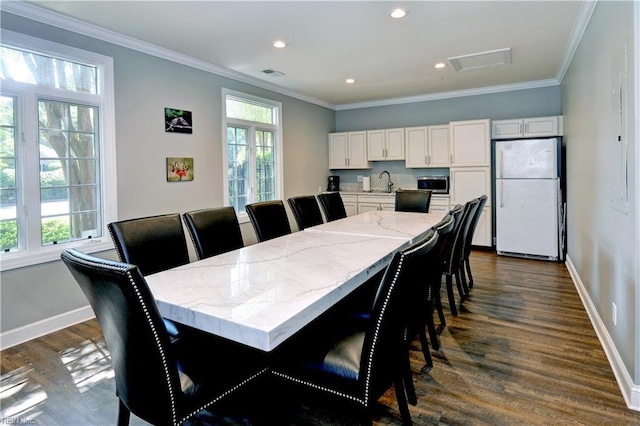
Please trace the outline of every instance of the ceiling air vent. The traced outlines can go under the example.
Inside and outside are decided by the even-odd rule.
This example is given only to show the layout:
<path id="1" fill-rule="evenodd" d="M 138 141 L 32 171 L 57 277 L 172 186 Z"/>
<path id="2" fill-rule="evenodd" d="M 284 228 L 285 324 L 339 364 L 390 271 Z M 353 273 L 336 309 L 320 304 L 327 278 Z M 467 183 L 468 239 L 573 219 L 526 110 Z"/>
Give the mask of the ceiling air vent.
<path id="1" fill-rule="evenodd" d="M 284 73 L 281 72 L 273 69 L 266 69 L 262 71 L 265 74 L 273 77 L 277 77 L 284 76 Z"/>
<path id="2" fill-rule="evenodd" d="M 505 48 L 496 50 L 460 56 L 448 58 L 448 59 L 452 66 L 457 71 L 467 71 L 510 65 L 511 63 L 511 48 Z"/>

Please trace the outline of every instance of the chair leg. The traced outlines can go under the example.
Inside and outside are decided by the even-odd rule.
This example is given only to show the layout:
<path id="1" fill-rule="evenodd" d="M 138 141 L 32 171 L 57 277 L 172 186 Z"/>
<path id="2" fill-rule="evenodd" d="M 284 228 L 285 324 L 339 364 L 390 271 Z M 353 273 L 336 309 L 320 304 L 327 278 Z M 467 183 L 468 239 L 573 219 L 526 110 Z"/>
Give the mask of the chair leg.
<path id="1" fill-rule="evenodd" d="M 453 286 L 452 277 L 450 274 L 446 274 L 446 287 L 451 313 L 453 316 L 457 316 L 457 310 L 454 296 L 453 291 Z"/>
<path id="2" fill-rule="evenodd" d="M 411 405 L 417 405 L 417 396 L 415 391 L 415 387 L 413 381 L 413 374 L 411 370 L 409 355 L 409 351 L 407 349 L 406 355 L 403 366 L 404 374 L 403 381 L 404 379 L 404 386 L 406 390 L 406 394 L 408 401 Z"/>
<path id="3" fill-rule="evenodd" d="M 403 422 L 403 425 L 412 425 L 411 417 L 407 401 L 403 384 L 403 380 L 400 378 L 396 378 L 394 381 L 394 385 L 396 396 L 397 401 Z"/>
<path id="4" fill-rule="evenodd" d="M 119 399 L 118 418 L 118 426 L 127 426 L 129 425 L 130 417 L 130 411 L 127 406 L 123 403 L 123 401 Z"/>
<path id="5" fill-rule="evenodd" d="M 463 284 L 461 276 L 460 269 L 459 269 L 455 271 L 455 278 L 458 291 L 460 299 L 460 304 L 462 305 L 466 296 L 463 286 Z"/>
<path id="6" fill-rule="evenodd" d="M 426 365 L 431 368 L 433 365 L 432 358 L 429 349 L 429 347 L 424 327 L 420 327 L 419 333 L 421 344 L 423 355 L 425 359 Z"/>
<path id="7" fill-rule="evenodd" d="M 446 326 L 446 319 L 443 311 L 441 297 L 441 282 L 442 276 L 440 276 L 437 282 L 434 287 L 433 295 L 434 297 L 434 303 L 437 311 L 441 326 Z"/>
<path id="8" fill-rule="evenodd" d="M 439 343 L 434 321 L 433 316 L 433 308 L 431 303 L 429 303 L 428 306 L 426 321 L 428 332 L 429 330 L 429 336 L 432 346 L 434 350 L 439 350 Z"/>
<path id="9" fill-rule="evenodd" d="M 464 264 L 465 262 L 465 266 L 469 280 L 468 278 L 468 284 L 469 288 L 472 288 L 473 286 L 473 279 L 471 271 L 470 263 L 469 258 L 466 258 Z"/>

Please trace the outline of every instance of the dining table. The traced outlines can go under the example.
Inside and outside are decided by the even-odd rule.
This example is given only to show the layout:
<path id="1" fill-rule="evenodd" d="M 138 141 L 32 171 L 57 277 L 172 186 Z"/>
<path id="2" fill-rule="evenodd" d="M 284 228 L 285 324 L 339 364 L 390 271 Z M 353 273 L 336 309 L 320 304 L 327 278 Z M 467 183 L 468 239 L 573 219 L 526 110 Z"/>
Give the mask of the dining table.
<path id="1" fill-rule="evenodd" d="M 313 227 L 150 275 L 145 278 L 161 312 L 165 318 L 268 352 L 303 328 L 385 268 L 397 251 L 409 245 L 443 219 L 442 213 L 418 213 L 383 211 L 370 211 Z"/>

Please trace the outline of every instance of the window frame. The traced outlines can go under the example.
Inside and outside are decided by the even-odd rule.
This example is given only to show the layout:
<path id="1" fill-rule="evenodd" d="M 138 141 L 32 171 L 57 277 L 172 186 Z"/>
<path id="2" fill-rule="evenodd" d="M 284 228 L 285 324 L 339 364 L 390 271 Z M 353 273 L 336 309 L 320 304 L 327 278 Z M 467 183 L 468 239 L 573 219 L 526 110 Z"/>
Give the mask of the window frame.
<path id="1" fill-rule="evenodd" d="M 275 192 L 274 199 L 281 199 L 284 192 L 283 154 L 282 103 L 272 100 L 228 89 L 222 88 L 221 92 L 222 104 L 222 170 L 223 192 L 223 206 L 229 206 L 228 171 L 227 126 L 231 125 L 248 129 L 250 160 L 252 170 L 250 182 L 250 203 L 256 202 L 257 187 L 255 163 L 256 159 L 256 149 L 255 130 L 262 130 L 274 133 L 274 152 Z M 262 123 L 227 117 L 226 112 L 226 101 L 228 96 L 244 100 L 256 102 L 273 107 L 276 111 L 276 124 Z M 236 214 L 240 223 L 245 223 L 249 221 L 246 211 L 238 212 Z"/>
<path id="2" fill-rule="evenodd" d="M 25 224 L 18 232 L 24 243 L 19 249 L 13 252 L 0 252 L 0 270 L 4 271 L 59 260 L 61 252 L 69 248 L 77 248 L 86 253 L 109 250 L 114 248 L 106 225 L 117 219 L 117 177 L 115 131 L 114 75 L 113 58 L 49 41 L 2 29 L 1 34 L 3 45 L 97 67 L 98 71 L 97 95 L 6 80 L 2 80 L 2 95 L 16 96 L 18 100 L 16 153 L 18 157 L 16 167 L 20 169 L 16 176 L 18 191 L 17 216 L 22 218 Z M 99 112 L 98 122 L 99 147 L 100 209 L 102 217 L 101 237 L 42 246 L 40 242 L 40 232 L 28 231 L 35 226 L 40 229 L 39 175 L 26 166 L 36 160 L 39 165 L 37 102 L 42 99 L 71 103 L 80 103 L 97 107 Z M 34 243 L 34 234 L 38 235 L 38 244 Z M 39 201 L 33 206 L 35 197 Z M 38 195 L 32 194 L 37 190 Z"/>

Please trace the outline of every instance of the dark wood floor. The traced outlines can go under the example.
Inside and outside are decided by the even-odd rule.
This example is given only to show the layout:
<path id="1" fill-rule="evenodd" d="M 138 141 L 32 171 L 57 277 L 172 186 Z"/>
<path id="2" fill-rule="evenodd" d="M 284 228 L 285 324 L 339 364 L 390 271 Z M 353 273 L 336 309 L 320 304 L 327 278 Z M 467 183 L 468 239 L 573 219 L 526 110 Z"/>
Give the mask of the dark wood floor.
<path id="1" fill-rule="evenodd" d="M 427 370 L 416 340 L 411 359 L 419 405 L 409 407 L 415 425 L 539 425 L 562 424 L 597 425 L 640 425 L 640 412 L 628 411 L 604 353 L 564 265 L 556 263 L 501 257 L 482 251 L 472 253 L 472 266 L 476 283 L 457 318 L 448 316 L 448 324 L 441 334 L 441 349 L 433 352 L 434 368 Z M 6 350 L 1 353 L 2 388 L 0 398 L 2 424 L 72 425 L 111 425 L 116 423 L 117 402 L 108 352 L 96 322 L 92 320 Z M 297 398 L 278 389 L 282 394 L 283 425 L 357 424 L 357 417 L 346 408 L 311 400 Z M 248 395 L 244 403 L 225 407 L 230 413 L 205 416 L 195 424 L 252 424 L 240 413 L 256 396 Z M 380 400 L 374 414 L 376 425 L 401 425 L 392 388 Z M 145 425 L 142 421 L 132 416 L 131 425 Z"/>

